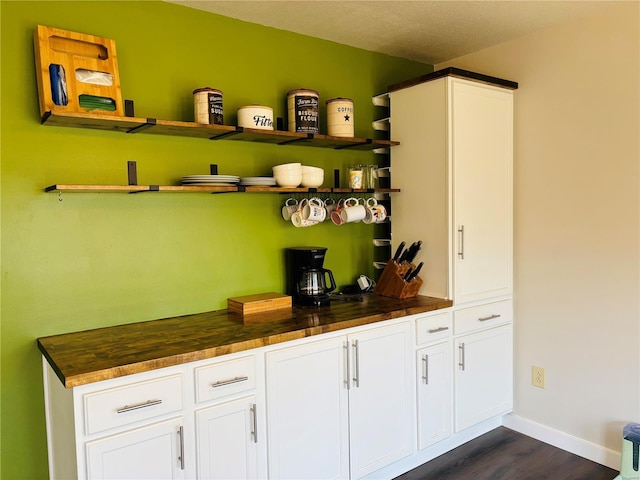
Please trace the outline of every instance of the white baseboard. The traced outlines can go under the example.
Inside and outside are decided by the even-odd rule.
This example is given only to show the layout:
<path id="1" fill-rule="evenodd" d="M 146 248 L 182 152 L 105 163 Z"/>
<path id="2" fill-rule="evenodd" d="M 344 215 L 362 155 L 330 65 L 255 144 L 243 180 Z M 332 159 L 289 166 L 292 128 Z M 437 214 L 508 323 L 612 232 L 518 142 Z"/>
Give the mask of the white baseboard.
<path id="1" fill-rule="evenodd" d="M 621 453 L 579 438 L 566 433 L 513 414 L 503 415 L 502 422 L 503 426 L 551 445 L 618 471 L 620 470 Z"/>

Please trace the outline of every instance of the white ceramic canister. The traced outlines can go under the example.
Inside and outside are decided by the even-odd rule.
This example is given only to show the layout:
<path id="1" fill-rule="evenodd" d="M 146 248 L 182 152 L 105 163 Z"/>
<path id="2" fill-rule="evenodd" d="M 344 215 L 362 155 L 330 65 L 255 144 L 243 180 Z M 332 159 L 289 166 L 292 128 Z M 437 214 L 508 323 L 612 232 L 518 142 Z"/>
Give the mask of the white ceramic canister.
<path id="1" fill-rule="evenodd" d="M 239 107 L 237 114 L 238 126 L 246 128 L 256 129 L 273 130 L 273 110 L 271 107 L 256 105 L 254 105 Z"/>
<path id="2" fill-rule="evenodd" d="M 296 133 L 319 133 L 318 92 L 314 90 L 306 89 L 291 90 L 287 94 L 288 116 L 288 131 Z"/>
<path id="3" fill-rule="evenodd" d="M 193 91 L 194 99 L 194 118 L 196 123 L 205 124 L 214 124 L 223 125 L 223 92 L 219 90 L 208 87 L 203 88 L 196 89 Z"/>
<path id="4" fill-rule="evenodd" d="M 334 98 L 326 101 L 327 109 L 327 132 L 329 136 L 346 137 L 354 137 L 354 117 L 353 100 L 348 98 Z"/>

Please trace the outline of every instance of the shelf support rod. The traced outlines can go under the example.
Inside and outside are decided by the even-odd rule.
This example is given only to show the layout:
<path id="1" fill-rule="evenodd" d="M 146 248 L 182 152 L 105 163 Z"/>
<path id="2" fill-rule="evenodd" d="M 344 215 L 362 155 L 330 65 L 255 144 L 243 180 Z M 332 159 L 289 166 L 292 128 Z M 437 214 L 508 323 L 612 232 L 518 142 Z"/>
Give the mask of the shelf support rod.
<path id="1" fill-rule="evenodd" d="M 286 140 L 282 142 L 279 142 L 278 145 L 283 145 L 296 144 L 296 143 L 312 141 L 314 138 L 314 134 L 312 133 L 307 133 L 306 137 L 294 138 L 295 139 Z"/>
<path id="2" fill-rule="evenodd" d="M 239 127 L 236 127 L 236 130 L 223 133 L 209 138 L 209 140 L 218 140 L 241 133 L 245 130 L 243 129 L 245 128 L 237 126 Z"/>
<path id="3" fill-rule="evenodd" d="M 156 123 L 157 123 L 155 118 L 147 118 L 146 122 L 142 124 L 127 131 L 126 133 L 130 134 L 133 133 L 137 133 L 141 131 L 156 125 Z"/>
<path id="4" fill-rule="evenodd" d="M 352 148 L 357 147 L 364 145 L 368 145 L 373 143 L 373 139 L 365 139 L 365 141 L 363 142 L 352 143 L 352 144 L 340 146 L 335 147 L 334 149 L 339 150 Z"/>

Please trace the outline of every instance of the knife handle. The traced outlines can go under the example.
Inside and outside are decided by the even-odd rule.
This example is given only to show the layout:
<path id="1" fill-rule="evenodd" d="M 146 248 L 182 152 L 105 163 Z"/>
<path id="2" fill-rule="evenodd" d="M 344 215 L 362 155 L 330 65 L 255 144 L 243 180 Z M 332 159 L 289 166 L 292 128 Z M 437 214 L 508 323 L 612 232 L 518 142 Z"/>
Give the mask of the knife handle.
<path id="1" fill-rule="evenodd" d="M 406 244 L 403 240 L 399 245 L 393 257 L 394 262 L 398 262 L 402 252 Z"/>
<path id="2" fill-rule="evenodd" d="M 407 282 L 408 282 L 414 270 L 411 268 L 409 268 L 405 273 L 403 276 L 403 280 Z"/>

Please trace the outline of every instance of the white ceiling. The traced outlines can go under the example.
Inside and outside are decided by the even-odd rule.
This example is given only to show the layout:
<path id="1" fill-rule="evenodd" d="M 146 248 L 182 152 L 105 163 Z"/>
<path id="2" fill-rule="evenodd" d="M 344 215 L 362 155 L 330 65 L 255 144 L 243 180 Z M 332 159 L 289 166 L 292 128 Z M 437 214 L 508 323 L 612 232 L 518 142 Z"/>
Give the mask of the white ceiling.
<path id="1" fill-rule="evenodd" d="M 611 1 L 581 0 L 558 1 L 552 0 L 521 1 L 517 0 L 507 1 L 485 0 L 470 1 L 448 0 L 416 0 L 406 1 L 384 0 L 306 0 L 302 1 L 262 0 L 241 0 L 229 1 L 207 0 L 166 0 L 174 3 L 246 21 L 323 39 L 368 50 L 432 64 L 443 62 L 539 30 L 586 15 L 593 14 L 600 9 L 618 2 Z"/>

